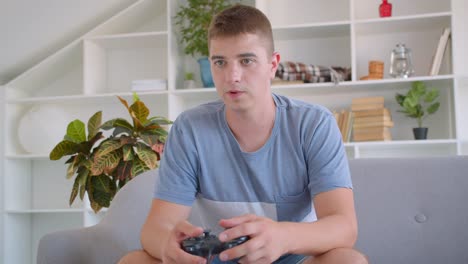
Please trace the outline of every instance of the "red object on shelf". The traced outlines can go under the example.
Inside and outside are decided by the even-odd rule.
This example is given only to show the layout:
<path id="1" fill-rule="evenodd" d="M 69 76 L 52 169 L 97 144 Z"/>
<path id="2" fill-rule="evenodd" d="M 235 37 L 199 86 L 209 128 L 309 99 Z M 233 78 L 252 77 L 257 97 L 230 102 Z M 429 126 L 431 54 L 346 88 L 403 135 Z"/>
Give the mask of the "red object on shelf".
<path id="1" fill-rule="evenodd" d="M 382 0 L 382 2 L 379 7 L 380 18 L 381 17 L 390 17 L 392 14 L 392 5 L 390 2 L 389 4 L 387 0 Z"/>

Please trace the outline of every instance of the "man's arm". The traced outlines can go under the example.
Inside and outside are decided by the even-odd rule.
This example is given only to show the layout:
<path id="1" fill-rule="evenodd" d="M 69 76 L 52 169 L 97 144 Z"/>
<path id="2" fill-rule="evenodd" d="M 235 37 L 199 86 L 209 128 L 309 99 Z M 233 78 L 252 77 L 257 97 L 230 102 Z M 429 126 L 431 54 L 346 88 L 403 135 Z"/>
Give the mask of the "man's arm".
<path id="1" fill-rule="evenodd" d="M 321 254 L 335 248 L 352 248 L 357 238 L 357 222 L 355 213 L 353 191 L 347 188 L 338 188 L 333 190 L 317 194 L 314 198 L 314 205 L 318 221 L 311 223 L 293 223 L 285 222 L 283 227 L 288 235 L 288 243 L 284 244 L 289 246 L 288 252 L 299 254 L 310 255 Z"/>
<path id="2" fill-rule="evenodd" d="M 335 248 L 352 248 L 357 238 L 357 223 L 354 206 L 353 191 L 347 188 L 338 188 L 333 190 L 317 194 L 314 198 L 314 205 L 318 220 L 311 223 L 283 222 L 275 222 L 270 219 L 253 215 L 246 215 L 229 219 L 224 219 L 220 221 L 221 227 L 230 228 L 220 233 L 220 240 L 227 241 L 242 236 L 248 235 L 251 239 L 246 243 L 223 252 L 220 257 L 224 260 L 245 256 L 253 263 L 266 262 L 271 262 L 283 254 L 289 253 L 307 255 L 319 255 Z"/>
<path id="3" fill-rule="evenodd" d="M 162 260 L 163 258 L 163 251 L 170 236 L 177 224 L 178 224 L 188 219 L 192 207 L 177 204 L 157 199 L 153 199 L 152 205 L 149 213 L 141 232 L 141 241 L 143 248 L 147 253 L 156 258 Z"/>

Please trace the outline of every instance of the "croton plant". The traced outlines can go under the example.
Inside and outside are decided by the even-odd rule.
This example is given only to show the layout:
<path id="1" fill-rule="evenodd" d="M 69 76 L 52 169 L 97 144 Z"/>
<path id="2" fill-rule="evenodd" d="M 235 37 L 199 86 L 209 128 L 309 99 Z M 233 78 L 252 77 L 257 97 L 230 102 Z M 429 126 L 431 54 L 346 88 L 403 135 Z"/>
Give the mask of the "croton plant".
<path id="1" fill-rule="evenodd" d="M 63 140 L 54 147 L 50 154 L 50 160 L 58 160 L 65 156 L 70 156 L 64 164 L 68 164 L 67 179 L 75 178 L 69 201 L 71 206 L 78 194 L 82 201 L 86 192 L 92 208 L 96 213 L 104 207 L 109 207 L 112 200 L 119 189 L 136 176 L 148 170 L 157 168 L 163 149 L 167 134 L 165 126 L 173 122 L 161 116 L 149 117 L 150 112 L 146 105 L 134 93 L 134 102 L 130 107 L 125 99 L 118 97 L 120 101 L 127 109 L 132 121 L 121 118 L 112 119 L 102 124 L 102 112 L 98 110 L 89 120 L 87 126 L 87 136 L 84 122 L 77 119 L 69 123 Z M 111 132 L 108 137 L 104 136 L 103 130 Z"/>

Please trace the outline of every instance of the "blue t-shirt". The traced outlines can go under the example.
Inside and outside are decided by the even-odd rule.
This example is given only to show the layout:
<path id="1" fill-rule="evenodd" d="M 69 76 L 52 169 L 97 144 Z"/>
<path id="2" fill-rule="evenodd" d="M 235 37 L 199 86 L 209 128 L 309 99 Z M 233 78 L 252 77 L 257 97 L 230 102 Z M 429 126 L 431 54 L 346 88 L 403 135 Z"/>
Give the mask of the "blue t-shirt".
<path id="1" fill-rule="evenodd" d="M 228 125 L 225 116 L 225 105 L 221 100 L 204 104 L 180 114 L 174 123 L 168 136 L 155 187 L 155 198 L 179 204 L 196 207 L 201 219 L 197 219 L 201 225 L 214 231 L 220 231 L 216 223 L 222 218 L 227 218 L 249 213 L 268 217 L 277 221 L 292 221 L 299 222 L 316 220 L 312 199 L 316 194 L 341 187 L 352 188 L 347 158 L 342 142 L 340 133 L 333 115 L 323 107 L 273 94 L 276 107 L 275 121 L 270 137 L 262 147 L 254 152 L 243 152 Z"/>

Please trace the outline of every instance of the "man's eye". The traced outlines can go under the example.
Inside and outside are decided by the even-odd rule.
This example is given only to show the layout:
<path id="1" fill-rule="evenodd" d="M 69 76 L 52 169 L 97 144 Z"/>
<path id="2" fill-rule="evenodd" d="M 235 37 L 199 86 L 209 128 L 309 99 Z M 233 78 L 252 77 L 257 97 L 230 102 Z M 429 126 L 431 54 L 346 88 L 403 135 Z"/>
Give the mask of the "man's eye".
<path id="1" fill-rule="evenodd" d="M 254 60 L 247 58 L 245 58 L 241 60 L 241 63 L 244 65 L 248 65 L 252 63 L 253 61 Z"/>
<path id="2" fill-rule="evenodd" d="M 219 60 L 215 61 L 214 60 L 214 65 L 218 66 L 219 67 L 224 66 L 225 65 L 225 61 Z"/>

